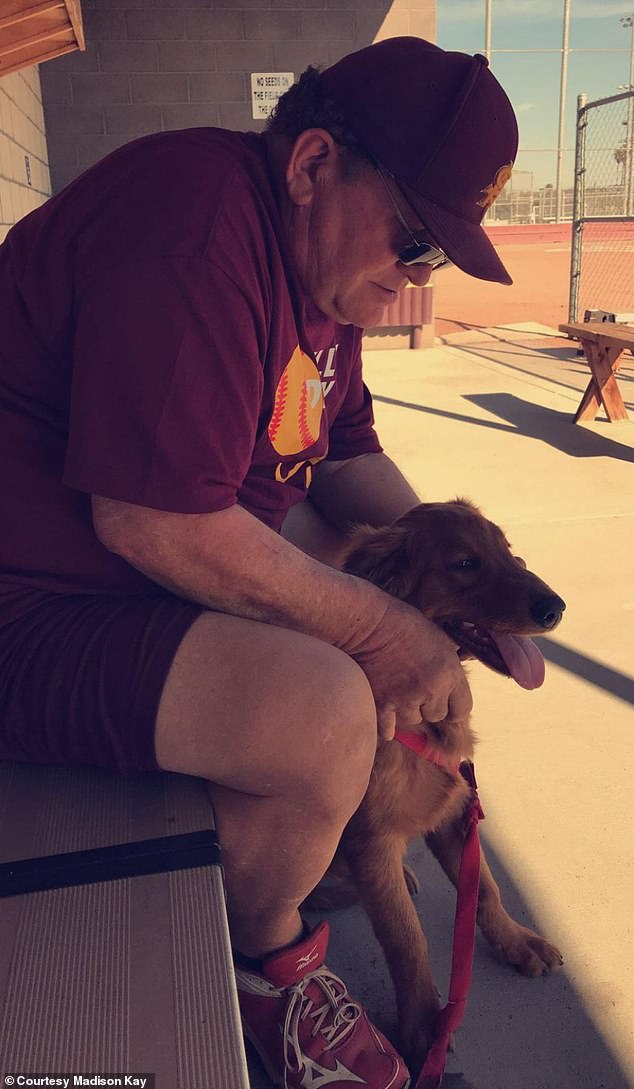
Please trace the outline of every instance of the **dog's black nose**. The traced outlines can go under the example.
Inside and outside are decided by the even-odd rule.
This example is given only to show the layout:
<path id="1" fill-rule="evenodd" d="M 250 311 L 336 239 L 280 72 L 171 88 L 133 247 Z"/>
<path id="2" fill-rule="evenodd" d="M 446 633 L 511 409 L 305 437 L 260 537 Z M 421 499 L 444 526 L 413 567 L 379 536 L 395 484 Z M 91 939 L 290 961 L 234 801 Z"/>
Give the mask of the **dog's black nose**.
<path id="1" fill-rule="evenodd" d="M 561 619 L 562 614 L 566 607 L 565 603 L 561 598 L 556 595 L 549 595 L 539 599 L 531 606 L 530 610 L 532 618 L 545 630 L 549 630 L 555 627 Z"/>

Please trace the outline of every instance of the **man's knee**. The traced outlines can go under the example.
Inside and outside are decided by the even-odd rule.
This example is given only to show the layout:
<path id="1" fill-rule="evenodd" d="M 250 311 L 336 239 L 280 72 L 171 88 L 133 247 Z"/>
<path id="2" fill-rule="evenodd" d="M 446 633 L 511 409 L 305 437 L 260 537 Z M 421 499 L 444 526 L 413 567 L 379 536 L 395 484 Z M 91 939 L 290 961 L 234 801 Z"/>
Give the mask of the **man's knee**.
<path id="1" fill-rule="evenodd" d="M 336 745 L 343 755 L 362 749 L 373 756 L 376 746 L 376 710 L 370 686 L 366 676 L 358 665 L 346 653 L 325 645 L 325 666 L 321 674 L 317 674 L 319 681 L 314 697 L 316 701 L 313 713 L 320 718 L 319 736 L 323 745 Z"/>
<path id="2" fill-rule="evenodd" d="M 301 796 L 302 790 L 315 796 L 320 792 L 333 798 L 347 788 L 357 793 L 367 782 L 376 745 L 376 715 L 372 694 L 365 674 L 348 655 L 324 642 L 287 630 L 216 614 L 204 614 L 188 632 L 173 663 L 159 705 L 156 733 L 156 752 L 159 765 L 167 770 L 199 775 L 234 790 L 258 796 Z"/>
<path id="3" fill-rule="evenodd" d="M 366 791 L 376 751 L 377 735 L 376 709 L 369 682 L 360 667 L 344 652 L 325 643 L 311 639 L 310 654 L 301 653 L 298 643 L 297 654 L 263 698 L 257 713 L 257 734 L 270 740 L 264 760 L 268 768 L 271 791 L 322 813 L 325 817 L 337 820 L 351 816 Z"/>
<path id="4" fill-rule="evenodd" d="M 298 725 L 296 744 L 291 754 L 271 754 L 286 764 L 288 775 L 283 788 L 286 797 L 291 798 L 314 813 L 315 817 L 343 825 L 351 817 L 365 794 L 376 752 L 377 726 L 375 702 L 365 674 L 347 654 L 330 647 L 323 647 L 316 657 L 315 669 L 306 682 L 302 695 L 301 721 Z"/>
<path id="5" fill-rule="evenodd" d="M 250 759 L 261 759 L 260 785 L 256 792 L 277 803 L 286 821 L 292 822 L 297 829 L 313 829 L 312 835 L 322 835 L 325 828 L 338 828 L 340 832 L 358 807 L 367 789 L 376 751 L 377 731 L 375 707 L 370 687 L 364 674 L 349 657 L 331 647 L 323 644 L 314 656 L 308 672 L 297 671 L 276 691 L 276 708 L 262 707 L 259 728 L 269 738 L 267 751 L 263 761 L 260 754 L 255 758 L 252 751 L 241 755 L 243 765 Z"/>

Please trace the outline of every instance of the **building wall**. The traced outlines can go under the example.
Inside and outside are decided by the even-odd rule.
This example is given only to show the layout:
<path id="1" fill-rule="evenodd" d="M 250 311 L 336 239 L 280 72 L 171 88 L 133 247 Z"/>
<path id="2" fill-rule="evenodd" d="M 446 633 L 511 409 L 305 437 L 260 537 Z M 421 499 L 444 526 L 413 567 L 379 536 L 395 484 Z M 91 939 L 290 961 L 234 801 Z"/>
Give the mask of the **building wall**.
<path id="1" fill-rule="evenodd" d="M 35 66 L 0 77 L 0 243 L 4 240 L 11 225 L 23 216 L 44 202 L 51 194 L 51 187 L 40 83 L 39 68 Z"/>
<path id="2" fill-rule="evenodd" d="M 435 40 L 435 0 L 301 0 L 179 0 L 81 0 L 87 48 L 43 64 L 41 71 L 45 114 L 54 192 L 60 189 L 97 160 L 135 137 L 157 131 L 204 125 L 215 125 L 242 130 L 263 128 L 264 122 L 252 119 L 250 79 L 251 72 L 293 72 L 296 77 L 310 64 L 330 64 L 349 52 L 385 37 L 409 33 Z"/>

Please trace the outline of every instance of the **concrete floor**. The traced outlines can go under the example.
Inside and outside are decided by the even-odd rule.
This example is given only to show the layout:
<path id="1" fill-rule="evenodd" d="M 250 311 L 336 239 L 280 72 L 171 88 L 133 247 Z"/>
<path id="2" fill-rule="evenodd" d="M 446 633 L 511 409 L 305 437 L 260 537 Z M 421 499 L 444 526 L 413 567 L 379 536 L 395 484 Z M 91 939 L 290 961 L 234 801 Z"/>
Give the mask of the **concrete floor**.
<path id="1" fill-rule="evenodd" d="M 573 425 L 572 418 L 588 379 L 587 368 L 575 349 L 542 326 L 521 326 L 461 334 L 428 351 L 374 351 L 366 354 L 366 379 L 374 395 L 377 426 L 384 445 L 426 501 L 468 496 L 505 529 L 516 551 L 567 601 L 567 613 L 552 639 L 540 641 L 548 665 L 544 688 L 529 693 L 475 663 L 469 671 L 475 699 L 474 723 L 480 738 L 475 764 L 486 818 L 481 837 L 510 912 L 554 941 L 565 954 L 564 970 L 550 979 L 526 980 L 494 961 L 483 942 L 478 943 L 469 1005 L 448 1064 L 448 1089 L 634 1089 L 634 817 L 630 808 L 634 775 L 634 681 L 632 674 L 634 587 L 634 418 L 611 425 L 602 416 L 593 424 Z M 360 908 L 331 915 L 332 937 L 328 960 L 380 1026 L 396 1040 L 392 993 L 380 949 Z M 437 866 L 419 844 L 410 856 L 422 884 L 417 906 L 424 920 L 438 983 L 446 995 L 450 958 L 454 895 Z M 618 381 L 630 411 L 634 408 L 634 362 L 629 356 Z M 268 1089 L 269 1083 L 256 1060 L 251 1061 L 252 1089 Z"/>

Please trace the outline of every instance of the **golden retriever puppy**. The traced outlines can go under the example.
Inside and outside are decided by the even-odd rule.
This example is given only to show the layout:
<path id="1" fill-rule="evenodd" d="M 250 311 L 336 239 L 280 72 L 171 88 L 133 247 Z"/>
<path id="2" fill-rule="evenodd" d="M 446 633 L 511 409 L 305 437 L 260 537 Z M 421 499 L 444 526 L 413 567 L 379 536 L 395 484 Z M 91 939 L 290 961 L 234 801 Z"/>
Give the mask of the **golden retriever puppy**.
<path id="1" fill-rule="evenodd" d="M 474 737 L 468 720 L 422 723 L 415 729 L 427 737 L 427 759 L 395 741 L 379 743 L 370 784 L 362 804 L 345 829 L 333 872 L 344 863 L 385 954 L 396 992 L 402 1051 L 412 1064 L 420 1065 L 431 1043 L 434 1021 L 440 1008 L 438 992 L 428 962 L 427 943 L 410 896 L 411 878 L 402 863 L 409 841 L 422 835 L 453 883 L 457 884 L 464 834 L 464 810 L 470 800 L 470 788 L 457 767 L 473 755 Z M 370 581 L 417 608 L 446 631 L 455 642 L 461 658 L 473 657 L 529 690 L 540 685 L 544 677 L 544 659 L 530 636 L 554 629 L 566 604 L 513 554 L 504 533 L 466 500 L 421 504 L 387 528 L 358 527 L 353 534 L 345 569 Z M 496 954 L 528 976 L 537 976 L 560 966 L 563 957 L 552 944 L 512 919 L 502 905 L 500 892 L 482 856 L 477 923 Z M 327 906 L 318 889 L 308 906 Z M 337 904 L 336 890 L 329 906 Z"/>

